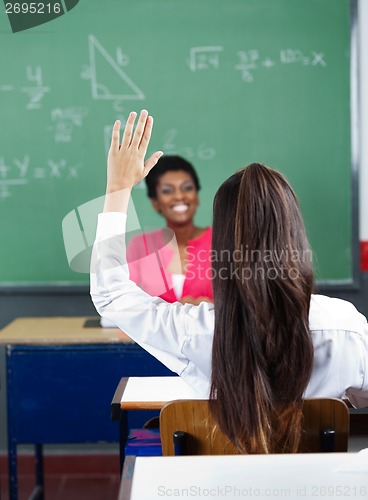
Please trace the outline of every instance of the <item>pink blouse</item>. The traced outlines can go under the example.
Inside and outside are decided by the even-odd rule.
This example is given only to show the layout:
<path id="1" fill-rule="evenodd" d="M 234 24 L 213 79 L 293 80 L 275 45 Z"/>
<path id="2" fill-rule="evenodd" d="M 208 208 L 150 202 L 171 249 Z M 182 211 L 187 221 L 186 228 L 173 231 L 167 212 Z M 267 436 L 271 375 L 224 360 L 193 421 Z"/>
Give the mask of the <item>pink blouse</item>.
<path id="1" fill-rule="evenodd" d="M 173 288 L 172 276 L 168 269 L 170 263 L 174 257 L 174 251 L 175 245 L 171 246 L 164 241 L 164 232 L 168 229 L 137 235 L 131 239 L 127 247 L 127 259 L 129 266 L 130 278 L 145 291 L 153 296 L 158 296 L 170 303 L 178 301 Z M 187 263 L 183 288 L 182 297 L 190 295 L 194 298 L 203 296 L 213 300 L 211 273 L 211 250 L 212 230 L 209 226 L 200 237 L 188 241 L 187 250 Z"/>

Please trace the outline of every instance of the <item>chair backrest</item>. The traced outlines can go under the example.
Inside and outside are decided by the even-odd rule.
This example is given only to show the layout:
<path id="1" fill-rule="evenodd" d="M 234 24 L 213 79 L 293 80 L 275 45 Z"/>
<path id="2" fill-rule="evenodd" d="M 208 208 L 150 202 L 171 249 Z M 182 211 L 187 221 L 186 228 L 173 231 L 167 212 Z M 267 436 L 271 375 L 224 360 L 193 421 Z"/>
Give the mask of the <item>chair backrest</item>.
<path id="1" fill-rule="evenodd" d="M 168 402 L 162 409 L 160 415 L 160 431 L 163 456 L 175 456 L 173 434 L 179 431 L 185 433 L 185 455 L 218 455 L 239 454 L 239 450 L 230 443 L 228 438 L 220 431 L 212 418 L 207 400 L 179 400 Z M 303 403 L 303 419 L 300 452 L 312 452 L 331 451 L 342 452 L 347 451 L 349 430 L 349 410 L 345 403 L 339 399 L 327 398 L 320 398 L 316 399 L 305 399 Z"/>

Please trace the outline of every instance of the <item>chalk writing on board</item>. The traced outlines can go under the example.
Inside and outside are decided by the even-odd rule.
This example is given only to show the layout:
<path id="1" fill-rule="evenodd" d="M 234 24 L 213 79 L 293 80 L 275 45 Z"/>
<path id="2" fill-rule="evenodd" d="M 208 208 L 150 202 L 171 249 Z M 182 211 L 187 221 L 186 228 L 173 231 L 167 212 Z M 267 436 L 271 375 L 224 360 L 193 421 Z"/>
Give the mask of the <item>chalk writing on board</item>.
<path id="1" fill-rule="evenodd" d="M 126 73 L 119 64 L 126 66 L 129 62 L 128 56 L 122 53 L 121 49 L 117 51 L 117 61 L 113 58 L 101 43 L 97 39 L 94 35 L 88 35 L 89 57 L 89 66 L 83 68 L 81 75 L 82 78 L 91 80 L 91 91 L 93 99 L 98 100 L 145 100 L 145 95 L 141 90 Z"/>
<path id="2" fill-rule="evenodd" d="M 82 126 L 84 117 L 88 114 L 88 109 L 84 107 L 76 107 L 70 106 L 65 108 L 56 108 L 51 111 L 51 116 L 52 124 L 49 128 L 53 133 L 55 142 L 62 143 L 71 142 L 74 129 Z"/>
<path id="3" fill-rule="evenodd" d="M 7 162 L 3 157 L 0 157 L 0 200 L 4 200 L 12 196 L 14 186 L 26 185 L 33 181 L 37 182 L 41 180 L 56 180 L 60 179 L 67 180 L 72 180 L 78 178 L 80 165 L 71 165 L 64 159 L 59 160 L 49 159 L 43 164 L 38 164 L 31 165 L 31 158 L 28 153 L 22 158 L 13 158 L 11 162 Z"/>
<path id="4" fill-rule="evenodd" d="M 286 64 L 300 63 L 306 66 L 310 65 L 315 66 L 319 65 L 324 67 L 327 66 L 323 53 L 312 52 L 306 55 L 300 50 L 296 49 L 284 49 L 280 51 L 280 59 L 281 63 Z"/>
<path id="5" fill-rule="evenodd" d="M 3 157 L 0 157 L 0 199 L 3 200 L 11 196 L 11 186 L 22 185 L 29 183 L 26 177 L 27 172 L 29 163 L 29 157 L 27 154 L 22 160 L 18 159 L 14 159 L 12 165 L 8 164 Z"/>
<path id="6" fill-rule="evenodd" d="M 122 51 L 121 47 L 117 47 L 116 52 L 116 60 L 119 66 L 121 66 L 121 67 L 129 65 L 130 60 L 129 56 Z"/>
<path id="7" fill-rule="evenodd" d="M 316 65 L 327 66 L 327 64 L 324 59 L 324 54 L 322 53 L 318 53 L 312 52 L 313 58 L 313 59 L 311 62 L 312 65 Z"/>
<path id="8" fill-rule="evenodd" d="M 30 66 L 26 66 L 26 75 L 27 85 L 20 88 L 20 91 L 26 95 L 28 99 L 26 105 L 26 109 L 32 110 L 41 108 L 42 100 L 45 94 L 49 92 L 50 88 L 44 85 L 43 82 L 42 71 L 41 67 L 38 65 L 34 67 Z M 10 92 L 18 90 L 14 85 L 8 83 L 0 85 L 0 92 Z"/>
<path id="9" fill-rule="evenodd" d="M 178 133 L 177 129 L 171 128 L 164 135 L 162 143 L 163 145 L 162 147 L 165 154 L 176 154 L 180 155 L 189 160 L 204 160 L 204 161 L 213 159 L 216 155 L 216 150 L 212 147 L 202 143 L 196 146 L 177 146 L 175 143 Z"/>
<path id="10" fill-rule="evenodd" d="M 29 155 L 25 155 L 22 159 L 14 158 L 13 162 L 15 166 L 18 170 L 18 174 L 20 178 L 24 178 L 26 175 L 29 165 L 30 158 Z"/>
<path id="11" fill-rule="evenodd" d="M 268 57 L 267 57 L 260 63 L 266 68 L 271 68 L 275 65 L 275 61 Z"/>
<path id="12" fill-rule="evenodd" d="M 190 161 L 200 160 L 204 161 L 213 159 L 216 155 L 216 150 L 213 148 L 208 146 L 204 143 L 202 143 L 197 146 L 177 146 L 175 143 L 178 133 L 177 129 L 171 128 L 164 134 L 162 142 L 162 148 L 165 154 L 172 154 L 179 155 Z M 111 142 L 111 133 L 112 127 L 110 126 L 109 128 L 105 127 L 106 140 L 105 145 L 107 144 L 107 140 Z M 135 185 L 135 189 L 145 189 L 146 185 L 144 179 Z"/>
<path id="13" fill-rule="evenodd" d="M 273 57 L 269 55 L 265 56 L 261 55 L 259 49 L 253 49 L 241 50 L 237 52 L 238 62 L 233 68 L 240 73 L 242 80 L 248 83 L 253 83 L 255 76 L 255 72 L 261 70 L 266 70 L 268 71 L 277 66 L 298 65 L 325 68 L 327 64 L 324 53 L 312 51 L 306 55 L 302 50 L 286 48 L 288 49 L 281 49 L 277 55 Z"/>
<path id="14" fill-rule="evenodd" d="M 245 51 L 239 51 L 238 53 L 239 63 L 235 67 L 235 69 L 241 71 L 242 79 L 247 82 L 253 82 L 253 76 L 252 71 L 257 67 L 257 63 L 259 58 L 259 54 L 258 50 L 252 49 Z"/>
<path id="15" fill-rule="evenodd" d="M 196 71 L 212 69 L 219 69 L 220 65 L 220 53 L 224 48 L 221 46 L 205 46 L 201 47 L 192 47 L 190 50 L 190 57 L 188 63 L 190 70 L 194 72 Z"/>
<path id="16" fill-rule="evenodd" d="M 26 72 L 27 81 L 33 85 L 24 86 L 21 90 L 28 95 L 29 100 L 26 106 L 27 109 L 38 109 L 41 107 L 41 103 L 42 99 L 46 93 L 50 91 L 49 87 L 43 85 L 42 72 L 41 67 L 37 66 L 33 68 L 27 65 Z"/>
<path id="17" fill-rule="evenodd" d="M 0 178 L 2 178 L 6 177 L 10 169 L 10 167 L 4 162 L 4 158 L 0 158 Z"/>

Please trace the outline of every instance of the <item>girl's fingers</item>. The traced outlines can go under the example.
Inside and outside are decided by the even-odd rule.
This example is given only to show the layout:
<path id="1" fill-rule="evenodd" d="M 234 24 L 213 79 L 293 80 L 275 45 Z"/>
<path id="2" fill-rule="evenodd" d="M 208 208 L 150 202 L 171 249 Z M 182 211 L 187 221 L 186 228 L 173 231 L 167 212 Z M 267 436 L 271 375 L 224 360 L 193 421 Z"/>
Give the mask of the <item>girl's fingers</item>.
<path id="1" fill-rule="evenodd" d="M 159 159 L 163 154 L 163 152 L 161 151 L 157 151 L 148 158 L 144 165 L 145 169 L 145 175 L 148 175 L 149 171 L 155 166 Z"/>
<path id="2" fill-rule="evenodd" d="M 128 119 L 126 123 L 125 128 L 122 139 L 122 143 L 121 144 L 123 148 L 128 148 L 131 142 L 133 132 L 134 124 L 137 114 L 136 112 L 131 112 L 128 117 Z"/>
<path id="3" fill-rule="evenodd" d="M 139 118 L 137 124 L 131 143 L 131 145 L 137 148 L 139 147 L 146 124 L 147 119 L 148 117 L 148 113 L 146 110 L 142 110 L 139 116 Z"/>
<path id="4" fill-rule="evenodd" d="M 145 125 L 142 136 L 141 141 L 138 147 L 142 152 L 145 156 L 148 147 L 151 136 L 153 124 L 153 117 L 149 116 L 148 115 Z"/>
<path id="5" fill-rule="evenodd" d="M 153 119 L 146 110 L 141 110 L 134 133 L 134 125 L 137 115 L 135 112 L 131 112 L 128 117 L 123 134 L 121 144 L 122 148 L 126 149 L 132 146 L 140 150 L 145 156 L 151 136 L 153 124 Z M 120 143 L 119 139 L 120 133 L 120 121 L 116 120 L 113 127 L 111 145 L 111 149 L 116 151 L 119 150 Z"/>
<path id="6" fill-rule="evenodd" d="M 111 150 L 115 150 L 115 151 L 119 149 L 120 137 L 120 121 L 118 120 L 116 120 L 113 126 L 112 132 L 111 145 Z"/>

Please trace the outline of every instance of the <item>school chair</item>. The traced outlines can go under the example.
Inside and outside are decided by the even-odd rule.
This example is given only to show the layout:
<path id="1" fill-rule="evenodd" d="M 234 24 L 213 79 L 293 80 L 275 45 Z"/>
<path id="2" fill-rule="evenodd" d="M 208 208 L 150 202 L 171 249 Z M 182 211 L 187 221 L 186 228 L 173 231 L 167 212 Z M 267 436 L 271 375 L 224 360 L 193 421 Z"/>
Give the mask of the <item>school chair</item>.
<path id="1" fill-rule="evenodd" d="M 162 455 L 169 456 L 182 454 L 189 455 L 216 455 L 239 454 L 238 450 L 229 441 L 216 425 L 209 411 L 209 405 L 207 400 L 178 400 L 168 402 L 160 411 L 160 430 L 162 449 Z M 341 452 L 347 452 L 349 431 L 349 410 L 345 403 L 339 399 L 329 398 L 319 398 L 315 399 L 305 399 L 303 403 L 303 412 L 302 435 L 300 451 L 304 453 L 313 453 L 330 451 Z"/>

